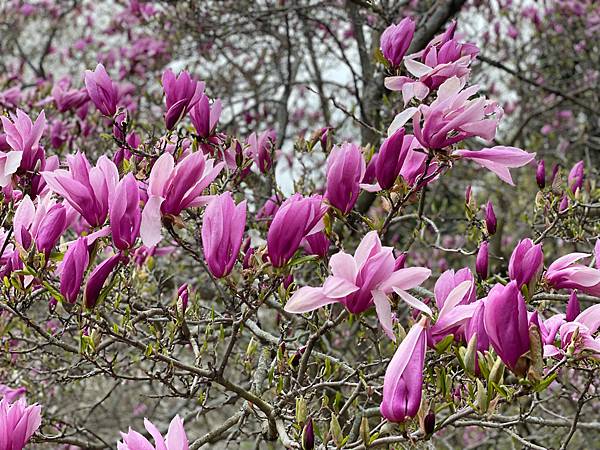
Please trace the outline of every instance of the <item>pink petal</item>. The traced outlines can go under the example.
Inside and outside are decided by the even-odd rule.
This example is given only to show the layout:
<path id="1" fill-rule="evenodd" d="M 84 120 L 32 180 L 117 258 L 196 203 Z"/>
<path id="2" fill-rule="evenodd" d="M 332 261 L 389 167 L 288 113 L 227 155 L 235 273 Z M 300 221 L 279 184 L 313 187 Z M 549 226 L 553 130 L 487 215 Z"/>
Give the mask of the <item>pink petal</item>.
<path id="1" fill-rule="evenodd" d="M 373 299 L 375 306 L 377 315 L 380 323 L 386 335 L 396 343 L 396 337 L 393 331 L 393 323 L 392 319 L 391 306 L 388 297 L 382 291 L 376 290 L 372 292 Z"/>
<path id="2" fill-rule="evenodd" d="M 293 294 L 286 304 L 284 309 L 288 312 L 299 314 L 311 311 L 332 303 L 338 302 L 338 299 L 329 298 L 324 295 L 321 287 L 307 287 L 309 286 L 301 288 Z"/>
<path id="3" fill-rule="evenodd" d="M 152 196 L 147 201 L 142 214 L 142 218 L 140 228 L 140 235 L 145 246 L 150 247 L 157 245 L 161 241 L 162 237 L 161 230 L 162 226 L 161 219 L 161 206 L 165 199 L 162 197 Z"/>
<path id="4" fill-rule="evenodd" d="M 426 314 L 431 317 L 433 314 L 430 308 L 424 303 L 408 293 L 402 290 L 397 288 L 393 288 L 394 292 L 399 295 L 402 299 L 404 301 L 410 306 Z"/>

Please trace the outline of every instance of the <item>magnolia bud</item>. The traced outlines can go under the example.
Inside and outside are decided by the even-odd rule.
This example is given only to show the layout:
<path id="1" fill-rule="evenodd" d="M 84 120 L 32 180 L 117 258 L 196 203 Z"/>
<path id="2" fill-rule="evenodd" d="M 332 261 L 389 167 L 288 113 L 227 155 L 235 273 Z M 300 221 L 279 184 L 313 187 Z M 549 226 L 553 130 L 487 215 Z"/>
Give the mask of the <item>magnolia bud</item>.
<path id="1" fill-rule="evenodd" d="M 479 277 L 483 280 L 487 279 L 488 275 L 488 263 L 489 257 L 488 242 L 484 241 L 481 245 L 478 252 L 476 260 L 476 271 Z"/>
<path id="2" fill-rule="evenodd" d="M 485 222 L 487 231 L 490 236 L 496 233 L 497 221 L 492 202 L 488 201 L 486 206 L 485 217 Z"/>
<path id="3" fill-rule="evenodd" d="M 424 430 L 427 435 L 429 435 L 433 433 L 435 429 L 436 419 L 434 410 L 430 410 L 428 414 L 425 416 L 424 421 Z"/>
<path id="4" fill-rule="evenodd" d="M 311 417 L 309 417 L 303 429 L 302 434 L 302 450 L 314 450 L 314 436 L 313 421 Z"/>
<path id="5" fill-rule="evenodd" d="M 536 176 L 536 180 L 537 184 L 540 189 L 544 189 L 546 183 L 545 164 L 544 159 L 540 160 L 537 167 Z"/>

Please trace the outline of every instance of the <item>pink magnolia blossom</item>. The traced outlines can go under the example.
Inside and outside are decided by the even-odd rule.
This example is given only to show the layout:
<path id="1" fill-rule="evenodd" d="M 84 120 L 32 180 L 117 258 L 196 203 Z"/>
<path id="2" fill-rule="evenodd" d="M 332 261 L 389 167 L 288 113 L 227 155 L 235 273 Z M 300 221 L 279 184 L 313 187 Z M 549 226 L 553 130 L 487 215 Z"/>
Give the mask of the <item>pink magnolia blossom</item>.
<path id="1" fill-rule="evenodd" d="M 269 258 L 275 267 L 283 267 L 293 256 L 305 238 L 322 230 L 324 226 L 322 219 L 327 210 L 327 206 L 323 204 L 321 195 L 316 195 L 305 197 L 297 193 L 285 200 L 276 212 L 268 230 L 267 239 L 267 247 Z"/>
<path id="2" fill-rule="evenodd" d="M 26 113 L 17 108 L 16 114 L 10 114 L 10 118 L 3 116 L 0 117 L 6 136 L 6 142 L 12 149 L 20 155 L 19 165 L 21 169 L 28 171 L 33 170 L 38 162 L 44 159 L 44 152 L 39 142 L 44 132 L 46 125 L 46 120 L 44 110 L 40 113 L 34 123 Z M 9 167 L 14 167 L 17 156 L 15 155 L 11 157 Z M 3 175 L 8 175 L 6 167 Z"/>
<path id="3" fill-rule="evenodd" d="M 246 221 L 246 200 L 236 205 L 232 196 L 231 192 L 226 192 L 210 200 L 204 214 L 201 234 L 204 253 L 209 270 L 215 277 L 220 278 L 229 274 L 233 268 L 238 256 L 242 242 Z"/>
<path id="4" fill-rule="evenodd" d="M 117 104 L 121 96 L 117 85 L 110 78 L 105 68 L 102 64 L 98 64 L 94 71 L 86 70 L 84 78 L 87 92 L 90 98 L 100 112 L 104 115 L 109 117 L 115 115 L 117 108 Z"/>
<path id="5" fill-rule="evenodd" d="M 349 213 L 354 206 L 358 197 L 360 190 L 360 183 L 364 175 L 366 169 L 366 165 L 360 147 L 354 144 L 348 143 L 339 146 L 334 146 L 332 149 L 327 161 L 327 189 L 325 194 L 325 198 L 344 215 Z"/>
<path id="6" fill-rule="evenodd" d="M 117 445 L 118 450 L 189 450 L 189 442 L 183 424 L 183 420 L 177 414 L 171 421 L 167 434 L 164 438 L 154 424 L 147 419 L 144 419 L 144 426 L 153 439 L 156 445 L 152 445 L 144 436 L 130 428 L 127 433 L 121 433 L 122 439 Z"/>
<path id="7" fill-rule="evenodd" d="M 259 135 L 255 132 L 250 135 L 247 140 L 248 149 L 246 150 L 246 154 L 255 161 L 261 173 L 266 173 L 271 168 L 273 161 L 272 155 L 274 144 L 276 140 L 276 132 L 273 130 L 267 130 Z"/>
<path id="8" fill-rule="evenodd" d="M 285 306 L 285 310 L 292 313 L 304 313 L 332 303 L 341 303 L 353 314 L 362 313 L 374 305 L 380 322 L 385 333 L 394 341 L 391 305 L 387 296 L 394 292 L 409 305 L 431 316 L 432 312 L 429 307 L 405 291 L 419 285 L 429 277 L 431 270 L 420 267 L 406 268 L 395 270 L 395 260 L 392 247 L 382 247 L 377 231 L 371 231 L 364 237 L 353 256 L 342 251 L 332 256 L 329 264 L 332 275 L 328 277 L 322 287 L 303 287 L 294 293 Z"/>
<path id="9" fill-rule="evenodd" d="M 43 171 L 42 175 L 50 190 L 62 196 L 86 221 L 92 227 L 102 226 L 106 219 L 109 211 L 109 199 L 115 189 L 119 179 L 118 169 L 113 162 L 103 155 L 98 160 L 96 166 L 92 167 L 84 154 L 78 152 L 75 156 L 70 155 L 66 158 L 70 170 L 59 169 L 52 171 Z"/>
<path id="10" fill-rule="evenodd" d="M 415 79 L 404 76 L 397 76 L 387 77 L 384 82 L 387 88 L 394 91 L 402 91 L 405 106 L 413 97 L 423 101 L 430 91 L 439 87 L 443 82 L 452 77 L 457 77 L 463 82 L 467 80 L 470 72 L 469 66 L 476 56 L 479 50 L 473 43 L 461 43 L 453 38 L 457 23 L 453 22 L 446 32 L 435 37 L 423 51 L 407 56 L 404 60 L 404 64 L 407 70 Z"/>
<path id="11" fill-rule="evenodd" d="M 514 185 L 509 169 L 516 168 L 524 166 L 533 161 L 535 157 L 535 153 L 529 153 L 523 150 L 513 147 L 498 146 L 490 148 L 485 148 L 477 151 L 467 150 L 456 150 L 452 154 L 461 158 L 470 160 L 479 165 L 486 168 L 494 173 L 501 179 L 510 185 Z"/>
<path id="12" fill-rule="evenodd" d="M 204 88 L 204 83 L 193 80 L 187 71 L 182 71 L 177 78 L 171 69 L 167 69 L 163 74 L 162 81 L 164 91 L 167 110 L 165 115 L 166 129 L 171 130 L 177 124 L 200 99 Z"/>
<path id="13" fill-rule="evenodd" d="M 0 450 L 19 450 L 23 449 L 33 434 L 39 427 L 41 423 L 41 406 L 36 404 L 28 406 L 23 398 L 11 404 L 5 397 L 0 402 Z"/>
<path id="14" fill-rule="evenodd" d="M 580 353 L 584 351 L 588 351 L 593 353 L 600 359 L 600 337 L 594 338 L 593 335 L 597 332 L 600 325 L 600 304 L 596 304 L 588 308 L 582 312 L 571 322 L 562 320 L 558 329 L 558 333 L 560 340 L 557 347 L 555 346 L 554 339 L 547 341 L 544 347 L 544 356 L 547 357 L 565 355 L 571 346 L 574 354 Z M 556 330 L 553 334 L 556 335 Z"/>
<path id="15" fill-rule="evenodd" d="M 190 111 L 190 117 L 197 134 L 201 137 L 205 139 L 209 138 L 213 132 L 220 118 L 222 107 L 221 101 L 218 99 L 210 106 L 208 97 L 204 94 L 202 94 L 199 101 L 196 104 Z"/>
<path id="16" fill-rule="evenodd" d="M 393 24 L 387 27 L 381 35 L 380 46 L 383 56 L 394 66 L 399 66 L 411 43 L 416 27 L 415 21 L 411 17 L 406 17 L 397 24 Z"/>
<path id="17" fill-rule="evenodd" d="M 518 359 L 529 350 L 530 344 L 527 311 L 525 302 L 515 281 L 511 281 L 508 285 L 504 286 L 497 284 L 490 290 L 486 302 L 484 314 L 485 329 L 491 344 L 504 363 L 512 370 L 516 370 Z"/>
<path id="18" fill-rule="evenodd" d="M 424 317 L 412 327 L 396 351 L 388 367 L 384 378 L 383 395 L 380 411 L 383 417 L 392 422 L 403 422 L 408 418 L 416 416 L 421 404 L 423 381 L 423 372 L 427 341 L 426 337 L 427 323 L 428 318 Z"/>
<path id="19" fill-rule="evenodd" d="M 224 166 L 223 162 L 214 165 L 214 160 L 208 158 L 201 152 L 195 152 L 186 156 L 175 164 L 173 156 L 167 152 L 158 158 L 151 170 L 147 192 L 149 197 L 143 209 L 140 232 L 145 247 L 152 247 L 159 243 L 162 238 L 161 231 L 161 217 L 165 215 L 177 216 L 186 208 L 199 206 L 206 202 L 207 198 L 202 196 L 203 192 L 216 177 Z"/>
<path id="20" fill-rule="evenodd" d="M 576 262 L 591 255 L 584 253 L 571 253 L 559 258 L 550 265 L 546 272 L 545 277 L 550 285 L 557 289 L 575 289 L 593 296 L 600 296 L 600 270 L 577 263 Z"/>

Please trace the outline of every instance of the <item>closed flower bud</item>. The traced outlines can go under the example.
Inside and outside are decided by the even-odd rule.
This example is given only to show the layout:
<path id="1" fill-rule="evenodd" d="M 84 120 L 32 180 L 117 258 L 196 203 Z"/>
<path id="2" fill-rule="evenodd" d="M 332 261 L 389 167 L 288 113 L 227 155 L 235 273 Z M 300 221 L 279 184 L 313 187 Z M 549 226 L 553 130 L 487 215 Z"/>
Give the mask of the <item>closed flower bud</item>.
<path id="1" fill-rule="evenodd" d="M 115 245 L 118 249 L 123 250 L 133 247 L 136 240 L 139 235 L 141 219 L 140 201 L 140 197 L 138 184 L 133 174 L 129 173 L 118 183 L 112 196 L 109 208 L 110 228 L 113 241 Z"/>
<path id="2" fill-rule="evenodd" d="M 232 271 L 241 247 L 246 221 L 246 200 L 236 206 L 230 192 L 226 192 L 210 201 L 204 214 L 202 229 L 202 243 L 207 264 L 212 274 L 218 278 L 224 277 Z"/>
<path id="3" fill-rule="evenodd" d="M 476 273 L 478 274 L 479 278 L 483 280 L 487 279 L 488 275 L 489 252 L 488 248 L 489 242 L 485 241 L 481 243 L 479 250 L 477 254 L 476 263 Z"/>
<path id="4" fill-rule="evenodd" d="M 574 165 L 571 170 L 568 176 L 568 186 L 574 194 L 577 190 L 577 189 L 581 189 L 583 185 L 584 173 L 584 161 L 580 161 Z"/>
<path id="5" fill-rule="evenodd" d="M 313 450 L 314 448 L 315 441 L 312 417 L 309 417 L 304 426 L 302 433 L 302 450 Z"/>
<path id="6" fill-rule="evenodd" d="M 567 305 L 566 312 L 566 322 L 570 322 L 574 321 L 581 312 L 580 304 L 575 290 L 573 290 L 570 295 Z"/>
<path id="7" fill-rule="evenodd" d="M 60 277 L 60 292 L 69 303 L 75 303 L 80 290 L 89 261 L 89 255 L 86 237 L 81 237 L 69 246 L 59 267 Z"/>
<path id="8" fill-rule="evenodd" d="M 540 189 L 544 189 L 546 182 L 545 166 L 545 162 L 543 159 L 539 161 L 536 172 L 536 180 L 537 184 Z"/>
<path id="9" fill-rule="evenodd" d="M 414 35 L 416 25 L 413 19 L 409 17 L 405 17 L 400 23 L 391 25 L 381 34 L 380 47 L 384 56 L 394 67 L 399 66 L 410 45 Z"/>
<path id="10" fill-rule="evenodd" d="M 432 409 L 425 417 L 424 420 L 424 430 L 427 436 L 433 433 L 435 429 L 436 420 L 435 413 Z"/>
<path id="11" fill-rule="evenodd" d="M 86 284 L 84 295 L 84 303 L 87 308 L 91 309 L 95 307 L 100 295 L 102 289 L 107 279 L 111 274 L 121 259 L 121 254 L 116 254 L 99 264 L 91 273 Z"/>
<path id="12" fill-rule="evenodd" d="M 366 169 L 366 165 L 359 147 L 355 144 L 347 143 L 340 146 L 334 146 L 328 158 L 327 177 L 327 188 L 325 196 L 329 203 L 339 210 L 345 215 L 352 209 L 357 200 L 360 189 L 360 183 L 364 175 Z"/>
<path id="13" fill-rule="evenodd" d="M 378 157 L 376 162 L 375 171 L 376 177 L 379 184 L 382 189 L 390 189 L 394 184 L 401 170 L 407 155 L 410 145 L 412 141 L 412 137 L 405 136 L 405 132 L 404 128 L 400 128 L 391 136 L 385 139 L 380 148 Z"/>
<path id="14" fill-rule="evenodd" d="M 492 202 L 488 201 L 486 206 L 485 217 L 485 222 L 487 231 L 489 236 L 495 234 L 497 226 L 497 221 Z"/>

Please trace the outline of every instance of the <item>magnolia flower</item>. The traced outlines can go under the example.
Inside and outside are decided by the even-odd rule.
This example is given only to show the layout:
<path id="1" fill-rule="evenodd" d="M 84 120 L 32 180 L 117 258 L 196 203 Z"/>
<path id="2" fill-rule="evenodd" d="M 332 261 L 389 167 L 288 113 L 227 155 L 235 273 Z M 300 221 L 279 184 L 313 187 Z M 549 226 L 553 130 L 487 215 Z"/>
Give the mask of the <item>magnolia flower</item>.
<path id="1" fill-rule="evenodd" d="M 380 42 L 380 46 L 383 56 L 394 66 L 399 66 L 410 45 L 414 35 L 416 25 L 413 19 L 409 17 L 405 17 L 400 23 L 391 25 L 385 29 L 381 36 Z"/>
<path id="2" fill-rule="evenodd" d="M 520 358 L 528 351 L 530 346 L 528 321 L 526 305 L 524 300 L 515 281 L 511 281 L 507 286 L 496 284 L 489 292 L 486 302 L 484 314 L 485 330 L 495 351 L 509 368 L 514 371 Z"/>
<path id="3" fill-rule="evenodd" d="M 61 204 L 57 204 L 49 195 L 38 199 L 36 207 L 27 194 L 21 201 L 18 206 L 13 219 L 13 226 L 16 240 L 24 249 L 28 250 L 33 242 L 34 242 L 38 251 L 44 253 L 48 256 L 67 226 L 67 220 L 65 207 Z"/>
<path id="4" fill-rule="evenodd" d="M 383 417 L 392 422 L 403 422 L 407 419 L 416 415 L 420 407 L 422 395 L 423 372 L 427 341 L 427 327 L 428 319 L 424 317 L 412 327 L 398 348 L 387 368 L 384 379 L 383 396 L 380 411 Z"/>
<path id="5" fill-rule="evenodd" d="M 579 260 L 590 256 L 589 254 L 581 253 L 572 253 L 559 258 L 550 265 L 546 272 L 545 277 L 550 285 L 557 289 L 575 289 L 593 296 L 600 296 L 600 270 L 576 263 Z"/>
<path id="6" fill-rule="evenodd" d="M 99 158 L 95 167 L 91 166 L 84 154 L 79 152 L 73 156 L 69 155 L 67 159 L 69 170 L 58 169 L 53 171 L 43 171 L 42 175 L 50 190 L 62 196 L 86 221 L 90 226 L 95 227 L 103 225 L 108 215 L 109 199 L 119 180 L 118 168 L 104 155 Z"/>
<path id="7" fill-rule="evenodd" d="M 169 131 L 177 124 L 200 99 L 204 89 L 204 83 L 193 80 L 187 71 L 182 71 L 177 78 L 171 69 L 167 69 L 163 74 L 162 79 L 162 83 L 165 94 L 165 98 L 167 110 L 165 117 L 166 127 Z"/>
<path id="8" fill-rule="evenodd" d="M 436 298 L 436 303 L 439 309 L 438 317 L 435 323 L 430 329 L 429 333 L 433 342 L 436 343 L 442 340 L 447 336 L 451 334 L 455 335 L 455 340 L 461 340 L 464 334 L 464 324 L 471 319 L 477 305 L 473 301 L 475 297 L 475 290 L 476 286 L 472 275 L 468 269 L 462 269 L 452 281 L 455 286 L 446 294 L 446 288 L 441 287 L 435 290 Z M 468 277 L 463 271 L 468 270 Z M 436 289 L 440 282 L 436 283 Z M 458 275 L 462 272 L 465 275 Z M 461 278 L 466 278 L 462 281 L 461 282 Z"/>
<path id="9" fill-rule="evenodd" d="M 502 111 L 495 103 L 487 101 L 483 96 L 473 100 L 468 99 L 477 92 L 479 86 L 473 86 L 463 89 L 464 83 L 456 77 L 452 77 L 444 82 L 439 88 L 437 98 L 429 105 L 407 108 L 396 116 L 388 130 L 388 136 L 392 135 L 412 118 L 415 137 L 425 149 L 434 150 L 443 149 L 454 145 L 468 138 L 477 136 L 490 141 L 495 135 L 496 127 Z M 534 159 L 535 155 L 514 147 L 497 146 L 476 151 L 460 149 L 451 153 L 452 157 L 468 159 L 492 171 L 504 181 L 514 185 L 508 168 L 522 167 Z"/>
<path id="10" fill-rule="evenodd" d="M 574 193 L 583 186 L 584 170 L 584 161 L 582 160 L 574 165 L 569 173 L 568 178 L 568 186 L 570 190 Z"/>
<path id="11" fill-rule="evenodd" d="M 388 295 L 395 292 L 409 305 L 431 316 L 432 312 L 429 307 L 405 291 L 419 285 L 428 278 L 431 272 L 429 269 L 418 267 L 395 270 L 395 261 L 392 248 L 382 246 L 376 231 L 370 231 L 362 240 L 353 256 L 342 251 L 332 256 L 329 264 L 332 275 L 328 277 L 322 287 L 303 287 L 294 293 L 285 306 L 285 310 L 292 313 L 304 313 L 332 303 L 342 303 L 352 314 L 359 314 L 374 306 L 383 329 L 390 339 L 395 340 L 393 330 L 391 306 Z"/>
<path id="12" fill-rule="evenodd" d="M 81 237 L 69 246 L 58 269 L 60 276 L 60 292 L 69 303 L 75 303 L 80 290 L 89 261 L 89 255 L 87 241 L 87 237 Z"/>
<path id="13" fill-rule="evenodd" d="M 130 428 L 128 433 L 121 433 L 122 439 L 117 445 L 118 450 L 189 450 L 189 442 L 183 426 L 183 420 L 177 414 L 171 421 L 166 437 L 163 437 L 160 432 L 152 422 L 145 418 L 144 425 L 147 431 L 152 437 L 155 443 L 154 447 L 144 436 Z"/>
<path id="14" fill-rule="evenodd" d="M 123 250 L 130 248 L 133 246 L 139 234 L 141 218 L 141 212 L 139 204 L 140 199 L 138 183 L 132 173 L 128 173 L 116 186 L 114 192 L 111 197 L 110 208 L 110 229 L 113 242 L 118 249 Z"/>
<path id="15" fill-rule="evenodd" d="M 566 354 L 571 346 L 574 354 L 585 351 L 589 351 L 597 355 L 600 354 L 600 338 L 594 338 L 593 335 L 597 332 L 600 325 L 600 304 L 596 304 L 588 308 L 579 314 L 573 321 L 567 322 L 562 320 L 558 329 L 560 340 L 558 347 L 554 345 L 554 337 L 557 331 L 554 331 L 553 339 L 545 342 L 544 351 L 544 357 L 548 357 Z"/>
<path id="16" fill-rule="evenodd" d="M 404 76 L 397 76 L 387 77 L 384 81 L 386 87 L 392 91 L 402 91 L 405 106 L 413 97 L 422 100 L 433 90 L 439 87 L 443 82 L 452 77 L 456 77 L 464 82 L 468 77 L 470 70 L 469 66 L 476 56 L 479 50 L 473 43 L 460 43 L 453 38 L 457 22 L 453 22 L 446 32 L 434 38 L 423 51 L 407 56 L 404 60 L 404 64 L 407 70 L 417 80 Z"/>
<path id="17" fill-rule="evenodd" d="M 237 259 L 242 242 L 246 221 L 246 201 L 243 201 L 236 206 L 230 192 L 226 192 L 212 199 L 209 203 L 203 216 L 202 235 L 202 243 L 207 264 L 210 271 L 217 278 L 224 277 L 230 273 Z"/>
<path id="18" fill-rule="evenodd" d="M 39 142 L 44 132 L 46 125 L 46 120 L 44 110 L 40 113 L 34 123 L 26 113 L 17 108 L 16 115 L 11 113 L 10 117 L 0 116 L 4 131 L 6 134 L 6 142 L 14 151 L 13 155 L 9 157 L 5 165 L 12 169 L 15 165 L 26 171 L 30 171 L 34 169 L 39 161 L 44 159 L 44 152 Z M 6 168 L 3 171 L 5 177 L 15 172 Z M 3 187 L 8 184 L 3 182 Z"/>
<path id="19" fill-rule="evenodd" d="M 190 111 L 190 117 L 197 134 L 201 137 L 205 139 L 209 138 L 212 135 L 221 115 L 222 105 L 219 99 L 215 100 L 211 107 L 208 97 L 204 94 L 202 94 L 200 99 Z"/>
<path id="20" fill-rule="evenodd" d="M 248 138 L 246 142 L 248 146 L 246 153 L 249 157 L 255 161 L 261 173 L 265 173 L 272 167 L 272 154 L 271 156 L 276 139 L 276 132 L 273 130 L 266 130 L 258 136 L 254 131 Z"/>
<path id="21" fill-rule="evenodd" d="M 23 449 L 33 434 L 39 427 L 41 423 L 41 406 L 36 404 L 28 406 L 23 398 L 11 404 L 5 397 L 0 402 L 0 449 L 5 450 L 19 450 Z"/>
<path id="22" fill-rule="evenodd" d="M 106 70 L 102 64 L 98 64 L 94 71 L 86 70 L 84 78 L 87 92 L 90 98 L 100 112 L 106 116 L 112 116 L 116 113 L 117 105 L 119 98 L 119 93 L 117 85 L 111 80 Z"/>
<path id="23" fill-rule="evenodd" d="M 519 242 L 513 251 L 509 260 L 508 273 L 511 280 L 515 280 L 520 288 L 524 285 L 530 286 L 530 283 L 535 282 L 537 278 L 540 274 L 543 268 L 543 257 L 542 244 L 534 244 L 531 239 L 524 239 Z"/>
<path id="24" fill-rule="evenodd" d="M 268 231 L 267 238 L 267 249 L 270 260 L 275 267 L 282 267 L 291 259 L 305 238 L 310 235 L 320 231 L 325 227 L 322 219 L 328 207 L 323 204 L 321 196 L 317 195 L 305 197 L 298 193 L 284 201 L 275 214 Z"/>
<path id="25" fill-rule="evenodd" d="M 3 384 L 0 384 L 0 397 L 5 399 L 7 402 L 11 403 L 18 399 L 27 392 L 25 387 L 20 387 L 15 389 Z"/>
<path id="26" fill-rule="evenodd" d="M 169 153 L 165 153 L 155 162 L 150 174 L 147 192 L 148 196 L 142 215 L 140 234 L 145 247 L 152 247 L 159 243 L 162 238 L 161 231 L 161 217 L 166 215 L 177 216 L 186 208 L 199 206 L 206 202 L 207 198 L 202 196 L 203 191 L 208 187 L 220 172 L 224 164 L 222 161 L 214 166 L 214 160 L 208 158 L 201 152 L 196 152 L 188 155 L 175 164 L 173 156 Z"/>
<path id="27" fill-rule="evenodd" d="M 325 198 L 344 215 L 349 213 L 352 209 L 357 200 L 360 189 L 360 184 L 366 169 L 366 165 L 360 147 L 354 144 L 347 143 L 340 146 L 334 146 L 332 149 L 327 161 L 327 189 L 325 194 Z"/>
<path id="28" fill-rule="evenodd" d="M 70 80 L 66 77 L 55 83 L 51 91 L 51 95 L 56 107 L 59 112 L 65 112 L 71 109 L 76 109 L 80 107 L 90 99 L 86 89 L 69 89 L 70 85 Z"/>

